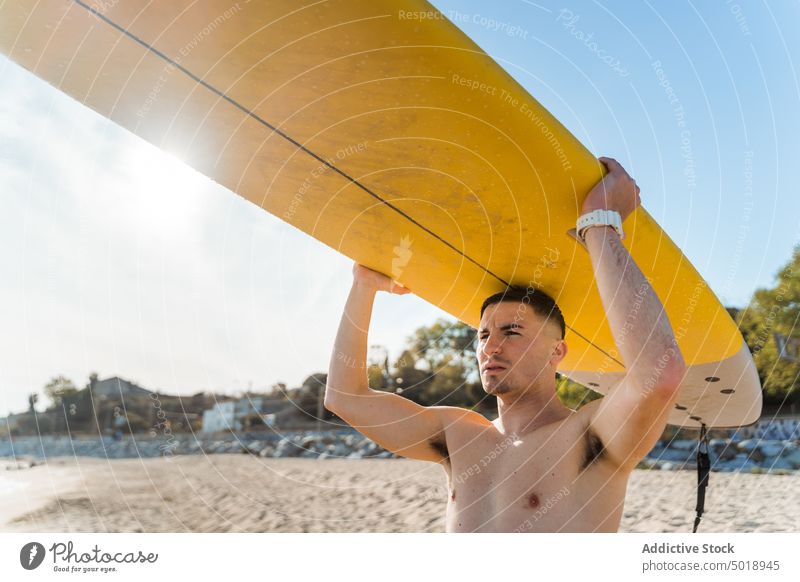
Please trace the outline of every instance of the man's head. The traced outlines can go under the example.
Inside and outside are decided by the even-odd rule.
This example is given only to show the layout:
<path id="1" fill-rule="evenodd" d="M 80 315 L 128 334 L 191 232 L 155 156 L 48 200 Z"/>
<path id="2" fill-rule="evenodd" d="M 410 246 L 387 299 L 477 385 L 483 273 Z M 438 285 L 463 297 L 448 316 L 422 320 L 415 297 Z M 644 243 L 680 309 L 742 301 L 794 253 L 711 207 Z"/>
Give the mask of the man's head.
<path id="1" fill-rule="evenodd" d="M 566 327 L 562 313 L 553 299 L 544 292 L 530 288 L 511 286 L 504 291 L 488 297 L 482 304 L 477 351 L 481 380 L 485 391 L 489 394 L 497 395 L 522 392 L 531 386 L 555 378 L 556 367 L 568 352 L 564 338 Z"/>

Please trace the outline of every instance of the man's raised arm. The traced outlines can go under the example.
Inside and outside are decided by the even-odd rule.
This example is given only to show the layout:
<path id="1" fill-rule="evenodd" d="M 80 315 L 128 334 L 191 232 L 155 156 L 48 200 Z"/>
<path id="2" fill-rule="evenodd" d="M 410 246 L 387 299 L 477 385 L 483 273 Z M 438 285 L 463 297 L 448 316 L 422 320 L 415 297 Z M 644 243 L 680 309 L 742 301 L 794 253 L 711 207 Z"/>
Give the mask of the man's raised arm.
<path id="1" fill-rule="evenodd" d="M 448 407 L 424 407 L 396 394 L 369 389 L 366 363 L 369 325 L 376 291 L 404 294 L 410 291 L 382 274 L 357 264 L 353 268 L 354 279 L 337 334 L 328 374 L 324 403 L 325 407 L 382 447 L 405 457 L 436 462 L 444 460 L 448 454 L 444 431 L 446 424 L 453 421 L 457 415 L 469 414 L 469 411 Z"/>
<path id="2" fill-rule="evenodd" d="M 626 369 L 625 379 L 600 401 L 593 410 L 590 427 L 604 444 L 606 456 L 623 468 L 632 468 L 650 451 L 663 431 L 686 369 L 683 358 L 660 300 L 622 243 L 616 231 L 610 226 L 596 226 L 585 231 L 585 240 L 591 259 L 597 285 L 616 344 Z M 609 158 L 599 158 L 610 171 L 587 197 L 583 207 L 583 214 L 599 209 L 616 210 L 623 220 L 640 204 L 639 188 L 619 163 Z"/>

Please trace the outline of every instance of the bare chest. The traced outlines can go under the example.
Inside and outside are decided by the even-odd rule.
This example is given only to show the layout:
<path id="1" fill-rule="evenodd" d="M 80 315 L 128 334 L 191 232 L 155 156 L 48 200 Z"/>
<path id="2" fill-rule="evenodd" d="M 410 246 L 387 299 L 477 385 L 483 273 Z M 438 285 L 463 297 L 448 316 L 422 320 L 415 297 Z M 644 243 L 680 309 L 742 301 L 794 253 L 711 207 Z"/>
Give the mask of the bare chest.
<path id="1" fill-rule="evenodd" d="M 620 497 L 611 480 L 594 466 L 583 433 L 566 428 L 559 431 L 545 431 L 519 439 L 514 437 L 498 437 L 497 433 L 483 434 L 472 438 L 470 443 L 450 448 L 449 495 L 446 520 L 448 531 L 584 531 L 610 527 L 597 508 L 608 502 L 608 496 Z M 624 485 L 620 496 L 624 501 Z M 595 487 L 594 495 L 586 495 Z"/>

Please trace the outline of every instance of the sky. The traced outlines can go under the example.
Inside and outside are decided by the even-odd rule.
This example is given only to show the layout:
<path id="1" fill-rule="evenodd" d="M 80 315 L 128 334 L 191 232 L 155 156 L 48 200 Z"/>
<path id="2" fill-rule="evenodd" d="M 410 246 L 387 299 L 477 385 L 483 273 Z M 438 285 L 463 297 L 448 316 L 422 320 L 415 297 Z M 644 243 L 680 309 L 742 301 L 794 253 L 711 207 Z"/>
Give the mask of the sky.
<path id="1" fill-rule="evenodd" d="M 192 394 L 203 390 L 231 394 L 283 382 L 296 387 L 311 373 L 327 371 L 335 335 L 351 282 L 352 261 L 192 170 L 188 166 L 107 120 L 0 56 L 0 306 L 0 415 L 24 410 L 28 393 L 40 390 L 54 375 L 65 375 L 81 388 L 93 370 L 102 378 L 117 375 L 164 394 Z M 800 19 L 799 2 L 559 2 L 434 0 L 436 6 L 524 86 L 596 155 L 617 158 L 641 186 L 643 203 L 727 306 L 745 306 L 756 288 L 768 286 L 800 240 L 800 74 L 800 39 L 794 30 Z M 393 296 L 381 293 L 376 298 L 369 339 L 397 357 L 416 328 L 450 316 L 413 295 Z"/>

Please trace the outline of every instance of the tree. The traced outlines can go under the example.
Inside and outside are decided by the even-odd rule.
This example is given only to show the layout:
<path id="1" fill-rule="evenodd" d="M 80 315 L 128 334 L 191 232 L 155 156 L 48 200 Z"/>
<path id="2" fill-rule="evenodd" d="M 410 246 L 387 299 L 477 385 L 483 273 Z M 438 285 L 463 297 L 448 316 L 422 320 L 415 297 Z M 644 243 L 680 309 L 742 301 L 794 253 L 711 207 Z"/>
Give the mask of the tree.
<path id="1" fill-rule="evenodd" d="M 293 391 L 292 401 L 299 411 L 305 415 L 305 420 L 315 420 L 324 421 L 329 420 L 333 415 L 323 405 L 324 393 L 327 380 L 327 373 L 320 372 L 311 375 L 306 378 L 300 388 Z"/>
<path id="2" fill-rule="evenodd" d="M 61 375 L 58 376 L 53 378 L 45 385 L 44 390 L 45 395 L 48 397 L 54 406 L 60 408 L 63 402 L 64 397 L 74 396 L 78 391 L 71 380 Z"/>
<path id="3" fill-rule="evenodd" d="M 594 391 L 580 384 L 569 379 L 568 377 L 558 374 L 557 379 L 556 391 L 557 395 L 563 404 L 571 409 L 576 410 L 587 403 L 597 399 L 602 398 L 602 394 Z"/>
<path id="4" fill-rule="evenodd" d="M 476 345 L 477 329 L 459 321 L 450 321 L 440 318 L 431 326 L 418 328 L 410 340 L 410 350 L 414 353 L 419 355 L 419 359 L 424 361 L 430 371 L 435 372 L 437 368 L 452 362 L 462 365 L 466 375 L 477 374 L 478 368 L 476 353 Z"/>
<path id="5" fill-rule="evenodd" d="M 38 401 L 38 394 L 36 393 L 31 393 L 28 397 L 28 403 L 29 407 L 28 412 L 30 414 L 36 414 L 35 405 Z"/>
<path id="6" fill-rule="evenodd" d="M 800 402 L 797 389 L 800 372 L 800 364 L 786 354 L 781 354 L 775 339 L 793 346 L 800 338 L 800 256 L 800 244 L 794 248 L 791 260 L 778 272 L 775 286 L 771 288 L 760 288 L 756 290 L 747 308 L 739 312 L 738 323 L 741 331 L 752 353 L 763 386 L 765 403 L 782 404 L 786 402 Z"/>

